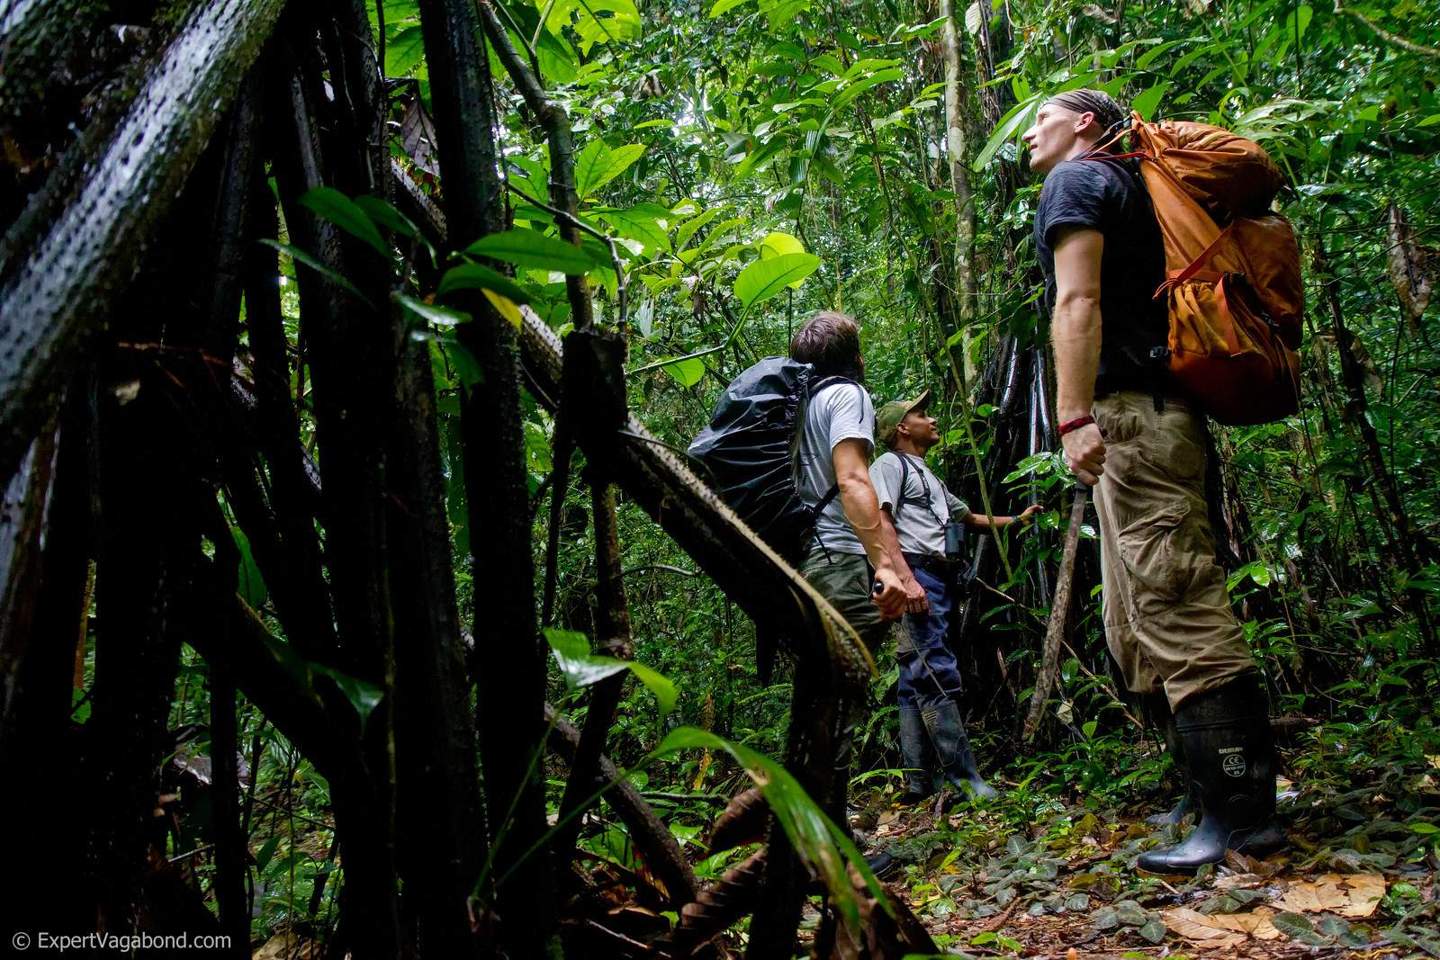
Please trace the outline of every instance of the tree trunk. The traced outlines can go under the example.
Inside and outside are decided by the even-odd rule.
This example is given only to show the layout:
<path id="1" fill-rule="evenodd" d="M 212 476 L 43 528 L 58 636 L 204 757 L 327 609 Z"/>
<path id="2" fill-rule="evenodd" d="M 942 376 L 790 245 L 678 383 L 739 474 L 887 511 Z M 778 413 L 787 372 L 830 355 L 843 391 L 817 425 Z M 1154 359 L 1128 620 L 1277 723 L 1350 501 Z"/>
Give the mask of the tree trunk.
<path id="1" fill-rule="evenodd" d="M 0 404 L 0 477 L 9 477 L 38 426 L 54 407 L 54 390 L 74 364 L 75 353 L 93 327 L 113 308 L 137 269 L 142 250 L 173 201 L 275 23 L 284 0 L 211 0 L 189 17 L 114 132 L 91 159 L 94 171 L 41 240 L 6 279 L 0 291 Z"/>
<path id="2" fill-rule="evenodd" d="M 495 863 L 509 866 L 511 876 L 495 893 L 505 942 L 518 957 L 559 957 L 553 881 L 547 852 L 529 853 L 546 831 L 544 791 L 536 772 L 545 734 L 543 711 L 547 658 L 536 628 L 527 475 L 519 400 L 518 344 L 514 329 L 479 295 L 465 302 L 475 319 L 461 328 L 462 341 L 482 368 L 482 380 L 462 396 L 462 424 L 473 580 L 476 587 L 474 637 L 495 639 L 477 650 L 478 724 Z M 503 212 L 489 61 L 481 39 L 479 18 L 472 0 L 420 0 L 422 28 L 436 110 L 435 120 L 451 246 L 462 244 L 503 228 Z"/>

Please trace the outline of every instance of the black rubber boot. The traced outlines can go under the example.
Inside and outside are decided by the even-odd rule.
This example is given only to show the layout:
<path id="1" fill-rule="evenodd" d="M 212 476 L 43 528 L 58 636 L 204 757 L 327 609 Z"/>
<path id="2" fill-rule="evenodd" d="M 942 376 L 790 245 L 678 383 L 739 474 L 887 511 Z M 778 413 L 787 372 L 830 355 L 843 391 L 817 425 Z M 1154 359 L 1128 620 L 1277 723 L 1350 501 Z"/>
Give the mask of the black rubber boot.
<path id="1" fill-rule="evenodd" d="M 1191 696 L 1174 712 L 1192 782 L 1202 810 L 1199 824 L 1181 844 L 1143 853 L 1136 865 L 1146 872 L 1165 874 L 1191 874 L 1201 866 L 1223 861 L 1227 849 L 1250 854 L 1265 854 L 1285 844 L 1285 838 L 1275 819 L 1274 755 L 1265 696 L 1254 675 L 1246 675 L 1216 689 Z"/>
<path id="2" fill-rule="evenodd" d="M 1183 742 L 1178 731 L 1174 715 L 1170 708 L 1167 696 L 1162 692 L 1144 695 L 1144 704 L 1151 719 L 1160 731 L 1172 760 L 1176 775 L 1185 790 L 1177 804 L 1168 812 L 1150 816 L 1145 819 L 1146 824 L 1159 827 L 1178 825 L 1188 816 L 1199 813 L 1191 779 L 1186 768 Z"/>
<path id="3" fill-rule="evenodd" d="M 937 705 L 928 706 L 921 712 L 936 753 L 941 773 L 946 781 L 972 793 L 981 799 L 992 799 L 1000 795 L 980 774 L 963 724 L 958 705 L 952 700 L 946 700 Z"/>
<path id="4" fill-rule="evenodd" d="M 906 769 L 907 789 L 898 802 L 909 805 L 921 802 L 934 794 L 933 779 L 934 753 L 920 709 L 916 706 L 902 704 L 899 709 L 900 741 L 902 764 Z"/>

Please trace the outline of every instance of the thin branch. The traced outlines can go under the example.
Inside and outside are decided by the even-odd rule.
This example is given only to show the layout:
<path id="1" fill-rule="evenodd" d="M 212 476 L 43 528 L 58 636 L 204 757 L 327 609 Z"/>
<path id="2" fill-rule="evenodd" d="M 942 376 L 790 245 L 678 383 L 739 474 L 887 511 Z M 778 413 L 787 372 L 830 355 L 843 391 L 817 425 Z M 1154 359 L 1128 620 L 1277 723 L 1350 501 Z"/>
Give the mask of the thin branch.
<path id="1" fill-rule="evenodd" d="M 1334 10 L 1337 15 L 1347 15 L 1353 17 L 1371 30 L 1382 39 L 1396 46 L 1411 52 L 1429 57 L 1440 58 L 1440 48 L 1431 47 L 1408 40 L 1387 30 L 1374 22 L 1361 12 L 1343 7 L 1341 0 L 1336 0 Z"/>
<path id="2" fill-rule="evenodd" d="M 559 228 L 573 227 L 594 237 L 606 245 L 617 280 L 618 327 L 623 334 L 627 323 L 628 313 L 627 285 L 619 256 L 613 239 L 605 233 L 583 222 L 575 215 L 534 198 L 508 180 L 504 183 L 508 190 L 527 202 L 551 214 Z"/>

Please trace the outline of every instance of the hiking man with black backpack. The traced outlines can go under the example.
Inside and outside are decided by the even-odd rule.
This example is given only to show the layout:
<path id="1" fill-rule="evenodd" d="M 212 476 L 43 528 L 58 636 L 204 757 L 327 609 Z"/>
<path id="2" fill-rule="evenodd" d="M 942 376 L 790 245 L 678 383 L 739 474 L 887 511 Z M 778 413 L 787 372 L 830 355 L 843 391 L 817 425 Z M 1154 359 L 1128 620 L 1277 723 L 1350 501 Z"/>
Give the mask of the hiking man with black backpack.
<path id="1" fill-rule="evenodd" d="M 889 631 L 889 622 L 904 613 L 925 610 L 927 597 L 902 556 L 893 525 L 879 507 L 868 469 L 875 427 L 873 402 L 862 384 L 864 369 L 857 322 L 847 315 L 822 310 L 795 332 L 790 345 L 790 359 L 812 365 L 822 385 L 810 395 L 800 430 L 798 455 L 800 500 L 817 511 L 809 552 L 800 563 L 800 572 L 843 615 L 871 650 L 878 649 Z"/>
<path id="2" fill-rule="evenodd" d="M 1184 873 L 1223 859 L 1227 849 L 1262 854 L 1285 843 L 1275 819 L 1274 756 L 1265 690 L 1228 600 L 1224 573 L 1217 564 L 1204 491 L 1207 453 L 1204 419 L 1191 398 L 1181 397 L 1166 375 L 1167 307 L 1151 295 L 1168 279 L 1161 233 L 1141 178 L 1123 159 L 1108 159 L 1099 146 L 1126 116 L 1116 102 L 1101 90 L 1073 90 L 1056 95 L 1042 105 L 1024 137 L 1032 169 L 1047 176 L 1036 212 L 1034 235 L 1045 280 L 1057 377 L 1057 414 L 1066 463 L 1079 480 L 1094 487 L 1102 553 L 1103 615 L 1108 645 L 1130 690 L 1141 695 L 1160 724 L 1201 812 L 1198 825 L 1180 845 L 1142 853 L 1137 865 L 1153 873 Z"/>
<path id="3" fill-rule="evenodd" d="M 902 555 L 927 594 L 928 610 L 905 615 L 905 630 L 897 644 L 900 746 L 908 784 L 900 802 L 911 805 L 933 794 L 936 766 L 943 782 L 980 798 L 991 799 L 998 795 L 980 773 L 964 727 L 960 709 L 961 678 L 956 660 L 946 640 L 957 596 L 958 554 L 959 526 L 979 530 L 1002 528 L 1016 522 L 1027 522 L 1041 507 L 1033 504 L 1018 516 L 992 516 L 973 513 L 929 468 L 924 457 L 941 439 L 936 419 L 926 413 L 931 393 L 927 390 L 914 399 L 887 402 L 876 415 L 876 440 L 888 449 L 871 465 L 870 474 L 881 508 L 889 513 L 895 527 Z"/>

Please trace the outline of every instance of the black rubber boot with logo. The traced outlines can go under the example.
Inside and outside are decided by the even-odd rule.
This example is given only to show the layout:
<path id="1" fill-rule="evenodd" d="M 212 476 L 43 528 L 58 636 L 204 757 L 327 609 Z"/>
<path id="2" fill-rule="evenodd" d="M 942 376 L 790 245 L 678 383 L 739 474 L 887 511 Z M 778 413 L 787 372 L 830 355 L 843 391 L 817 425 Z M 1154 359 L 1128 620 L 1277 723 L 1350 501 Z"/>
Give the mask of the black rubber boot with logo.
<path id="1" fill-rule="evenodd" d="M 899 708 L 899 736 L 902 764 L 906 769 L 907 789 L 898 802 L 909 805 L 921 802 L 934 794 L 933 777 L 934 752 L 919 706 L 901 704 Z"/>
<path id="2" fill-rule="evenodd" d="M 1147 712 L 1161 733 L 1172 761 L 1176 776 L 1184 788 L 1184 792 L 1176 805 L 1169 811 L 1147 817 L 1145 823 L 1160 827 L 1179 825 L 1186 817 L 1198 812 L 1198 804 L 1195 799 L 1193 785 L 1186 768 L 1184 748 L 1167 696 L 1162 692 L 1144 695 L 1144 704 Z"/>
<path id="3" fill-rule="evenodd" d="M 1255 675 L 1245 675 L 1218 688 L 1187 697 L 1175 712 L 1176 725 L 1182 742 L 1194 794 L 1201 806 L 1200 822 L 1181 844 L 1142 853 L 1136 864 L 1143 871 L 1164 874 L 1184 874 L 1223 860 L 1227 849 L 1258 856 L 1283 846 L 1286 840 L 1275 819 L 1274 747 L 1269 724 L 1266 698 Z"/>
<path id="4" fill-rule="evenodd" d="M 983 799 L 994 799 L 999 793 L 986 782 L 979 772 L 976 761 L 965 731 L 958 705 L 952 700 L 944 700 L 940 704 L 924 707 L 922 715 L 937 756 L 941 773 L 946 781 Z"/>

